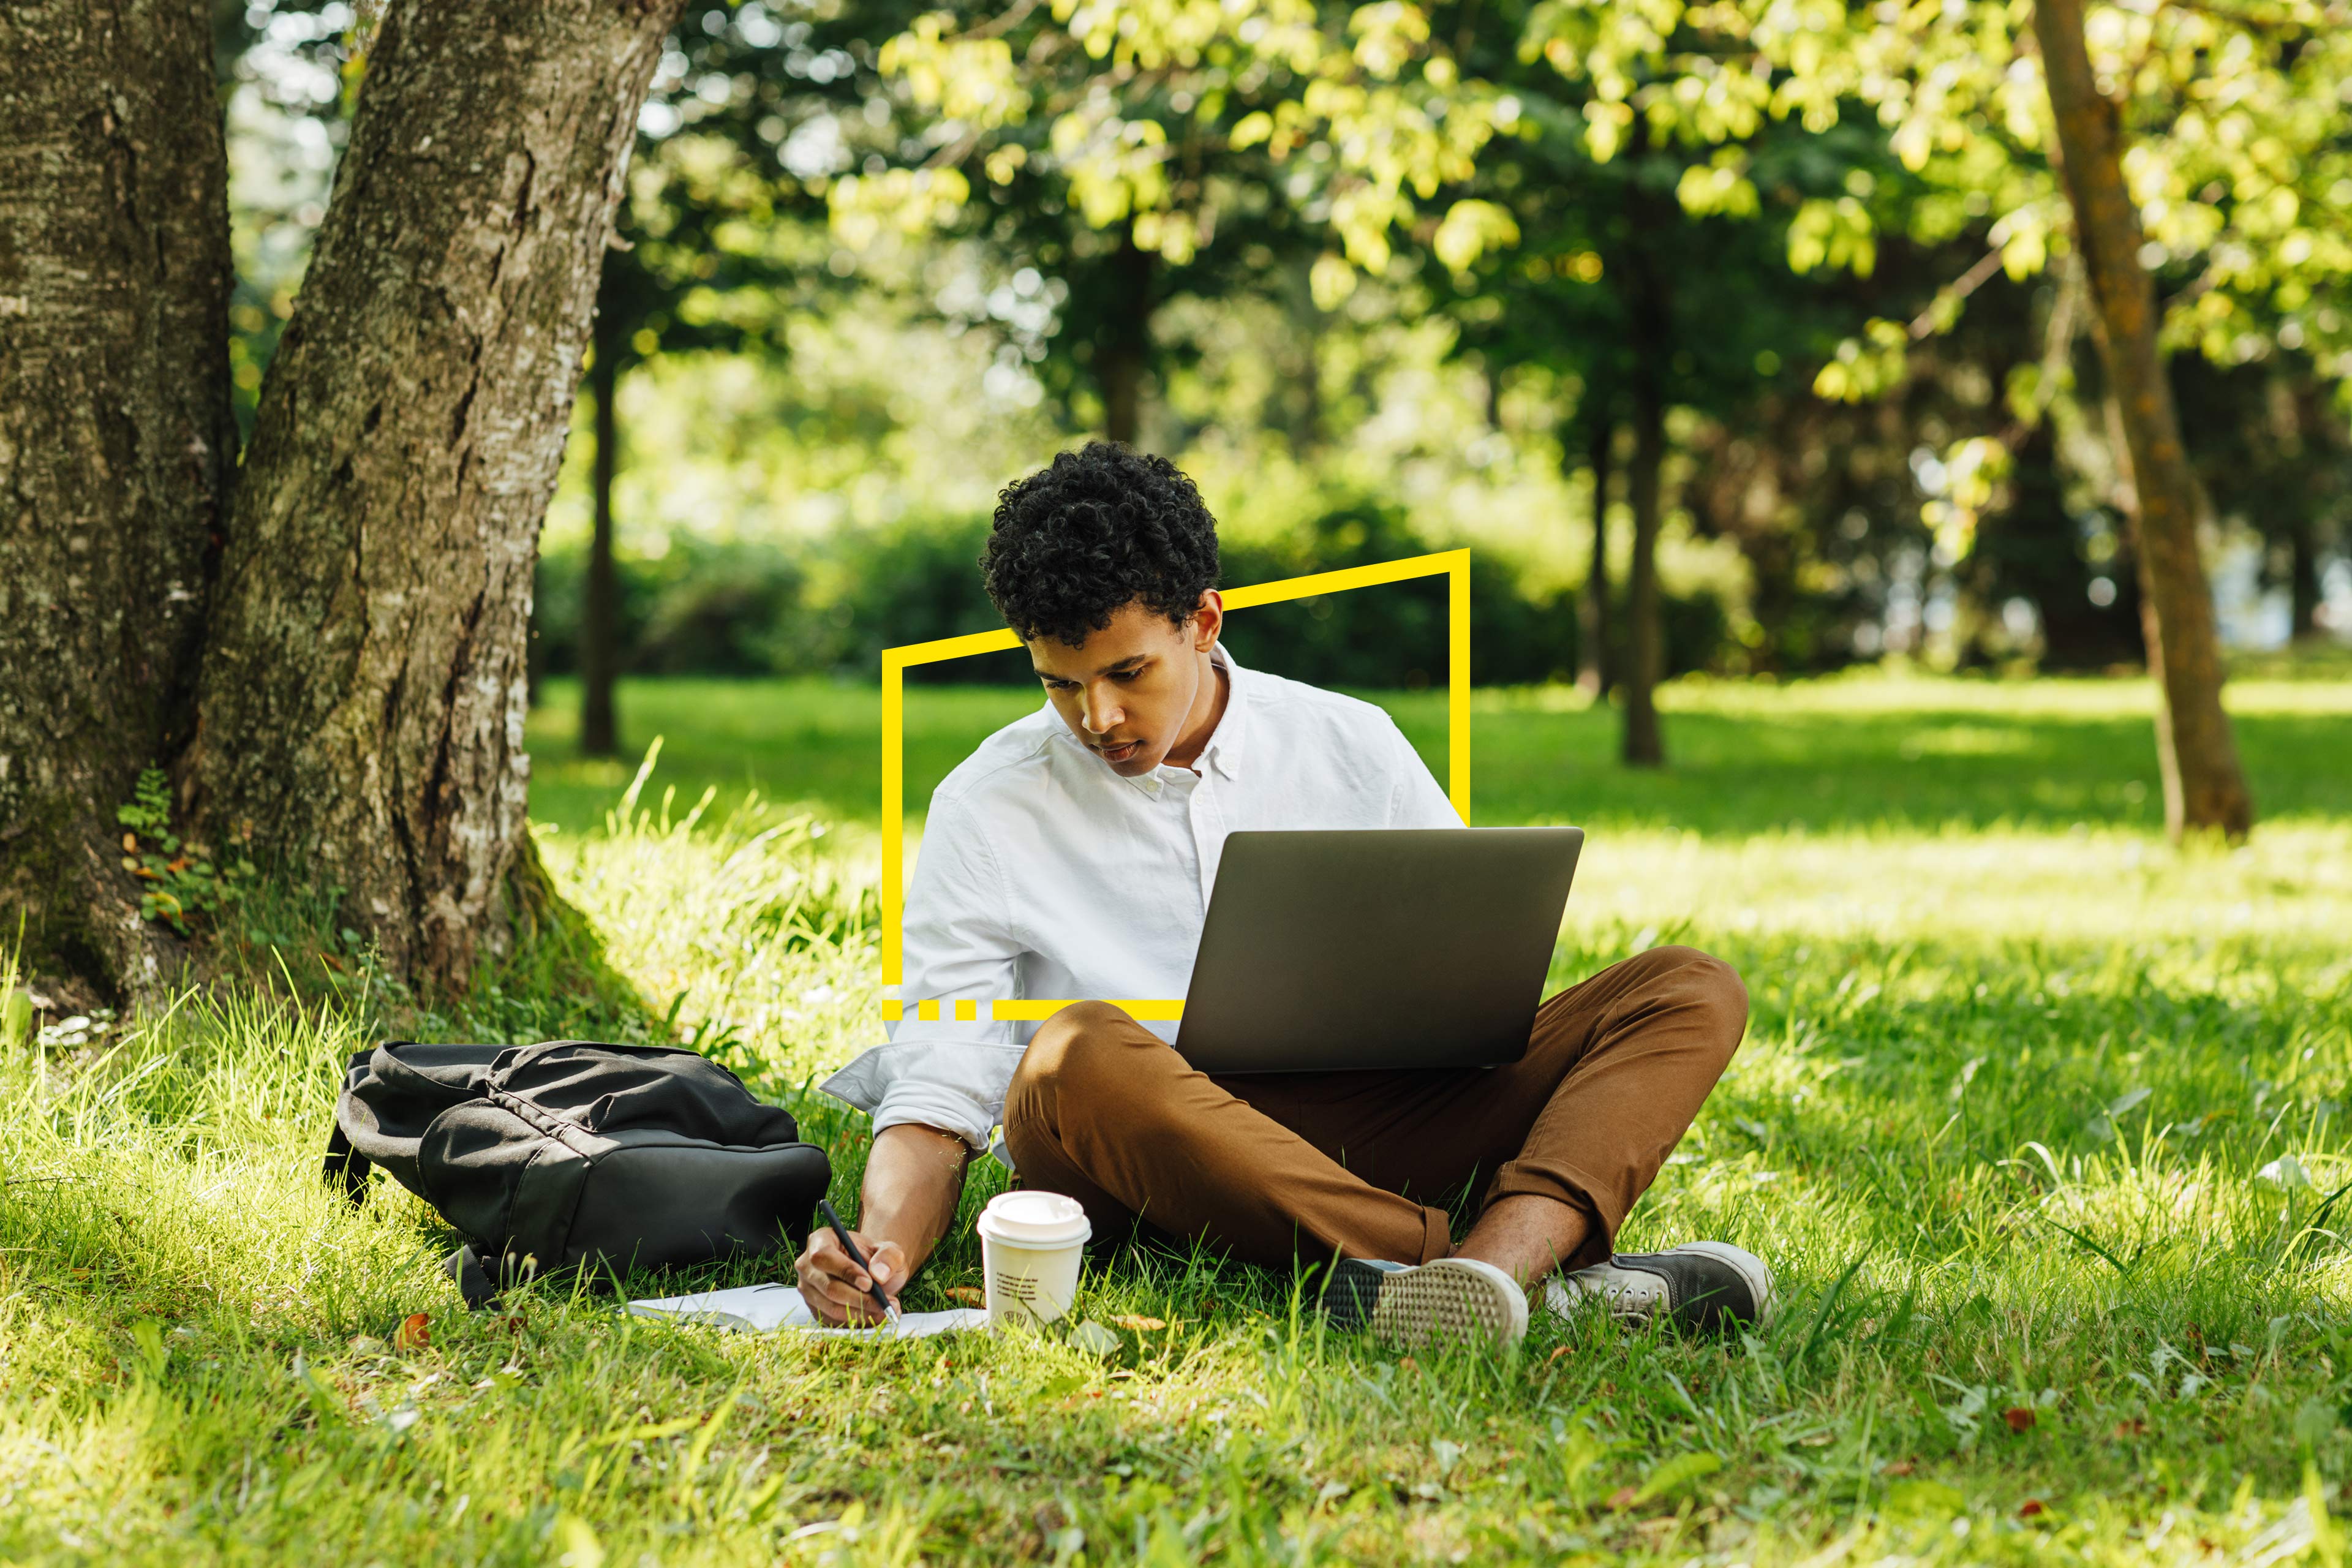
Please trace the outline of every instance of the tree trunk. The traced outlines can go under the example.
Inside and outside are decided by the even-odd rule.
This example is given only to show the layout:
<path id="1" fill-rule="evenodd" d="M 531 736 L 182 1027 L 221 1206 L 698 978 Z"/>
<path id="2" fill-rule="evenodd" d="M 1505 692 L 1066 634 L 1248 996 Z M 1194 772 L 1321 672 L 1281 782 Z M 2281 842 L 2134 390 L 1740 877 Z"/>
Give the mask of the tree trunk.
<path id="1" fill-rule="evenodd" d="M 1586 462 L 1591 473 L 1593 491 L 1591 554 L 1587 582 L 1580 601 L 1582 623 L 1579 686 L 1596 700 L 1605 698 L 1615 683 L 1611 642 L 1612 634 L 1607 552 L 1608 538 L 1607 515 L 1611 488 L 1615 427 L 1612 420 L 1598 415 L 1586 422 Z"/>
<path id="2" fill-rule="evenodd" d="M 429 988 L 457 989 L 509 935 L 509 880 L 539 885 L 526 826 L 525 646 L 535 542 L 558 468 L 635 114 L 680 0 L 511 0 L 490 26 L 470 7 L 394 0 L 376 33 L 352 133 L 297 310 L 270 368 L 236 505 L 203 681 L 194 775 L 205 819 L 296 875 L 341 889 L 344 918 L 374 935 L 392 966 Z"/>
<path id="3" fill-rule="evenodd" d="M 1303 329 L 1300 337 L 1299 413 L 1297 449 L 1302 456 L 1320 453 L 1328 443 L 1327 411 L 1320 366 L 1320 343 L 1328 326 L 1328 314 L 1314 300 L 1310 268 L 1303 265 L 1292 271 L 1292 292 L 1297 304 L 1296 318 Z"/>
<path id="4" fill-rule="evenodd" d="M 2301 378 L 2289 395 L 2294 417 L 2296 448 L 2303 459 L 2302 469 L 2315 479 L 2304 486 L 2289 526 L 2289 637 L 2295 641 L 2321 637 L 2326 629 L 2319 617 L 2323 604 L 2318 516 L 2331 504 L 2332 465 L 2325 465 L 2314 455 L 2335 445 L 2330 417 L 2322 406 L 2323 390 L 2316 378 Z"/>
<path id="5" fill-rule="evenodd" d="M 205 0 L 36 0 L 0 12 L 0 879 L 1 943 L 14 942 L 21 912 L 36 973 L 55 964 L 134 997 L 168 981 L 175 952 L 139 916 L 138 882 L 123 867 L 115 808 L 128 801 L 142 767 L 166 763 L 185 741 L 210 563 L 236 453 L 226 348 L 230 278 L 223 121 L 213 87 L 211 7 Z"/>
<path id="6" fill-rule="evenodd" d="M 2319 612 L 2323 603 L 2316 525 L 2307 514 L 2294 519 L 2289 529 L 2288 593 L 2289 604 L 2289 637 L 2293 642 L 2316 638 L 2324 629 L 2319 623 Z"/>
<path id="7" fill-rule="evenodd" d="M 587 756 L 613 756 L 620 750 L 614 696 L 619 661 L 618 595 L 614 557 L 613 493 L 618 439 L 615 402 L 621 346 L 610 317 L 600 312 L 595 326 L 590 376 L 594 422 L 594 448 L 592 466 L 593 521 L 591 546 L 587 563 L 578 649 L 583 682 L 580 751 Z"/>
<path id="8" fill-rule="evenodd" d="M 2144 234 L 2121 171 L 2122 134 L 2117 109 L 2099 94 L 2087 55 L 2081 0 L 2037 0 L 2034 23 L 2079 246 L 2095 305 L 2096 333 L 2125 441 L 2115 460 L 2131 472 L 2147 657 L 2158 684 L 2158 739 L 2168 829 L 2177 839 L 2187 829 L 2219 829 L 2234 840 L 2249 832 L 2254 811 L 2221 697 L 2223 675 L 2215 611 L 2199 551 L 2198 526 L 2204 502 L 2186 452 L 2158 344 L 2158 318 L 2153 280 L 2138 259 Z"/>
<path id="9" fill-rule="evenodd" d="M 1105 404 L 1105 438 L 1132 447 L 1139 439 L 1141 388 L 1149 359 L 1154 253 L 1137 247 L 1130 237 L 1124 239 L 1112 262 L 1116 285 L 1113 308 L 1097 355 L 1101 395 Z"/>
<path id="10" fill-rule="evenodd" d="M 1654 372 L 1645 369 L 1636 374 L 1633 397 L 1634 450 L 1627 480 L 1633 521 L 1633 544 L 1629 577 L 1628 638 L 1622 759 L 1629 767 L 1663 767 L 1663 736 L 1654 697 L 1663 675 L 1664 647 L 1655 552 L 1663 513 L 1662 484 L 1665 446 L 1664 401 Z"/>

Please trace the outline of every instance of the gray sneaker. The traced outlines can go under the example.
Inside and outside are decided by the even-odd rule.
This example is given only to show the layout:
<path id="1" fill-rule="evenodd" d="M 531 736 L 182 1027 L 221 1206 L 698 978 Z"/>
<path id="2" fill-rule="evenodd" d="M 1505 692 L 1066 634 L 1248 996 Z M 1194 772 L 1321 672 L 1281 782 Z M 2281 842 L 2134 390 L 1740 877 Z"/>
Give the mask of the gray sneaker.
<path id="1" fill-rule="evenodd" d="M 1769 1322 L 1775 1301 L 1772 1272 L 1759 1256 L 1720 1240 L 1686 1243 L 1659 1253 L 1614 1255 L 1609 1261 L 1550 1279 L 1545 1291 L 1548 1307 L 1565 1315 L 1581 1300 L 1600 1299 L 1620 1318 L 1646 1321 L 1664 1317 L 1688 1330 L 1724 1332 L 1737 1327 Z"/>
<path id="2" fill-rule="evenodd" d="M 1381 1260 L 1344 1259 L 1336 1264 L 1322 1290 L 1321 1307 L 1336 1327 L 1369 1327 L 1375 1338 L 1412 1348 L 1447 1344 L 1475 1338 L 1507 1347 L 1523 1339 L 1528 1326 L 1528 1303 L 1521 1287 L 1501 1269 L 1475 1259 L 1451 1258 L 1415 1267 Z"/>

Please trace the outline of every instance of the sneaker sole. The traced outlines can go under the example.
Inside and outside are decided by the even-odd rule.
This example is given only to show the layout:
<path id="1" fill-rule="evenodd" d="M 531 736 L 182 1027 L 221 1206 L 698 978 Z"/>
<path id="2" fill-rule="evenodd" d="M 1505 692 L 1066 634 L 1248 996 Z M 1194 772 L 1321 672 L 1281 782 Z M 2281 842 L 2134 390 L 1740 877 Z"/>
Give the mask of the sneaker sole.
<path id="1" fill-rule="evenodd" d="M 1333 1326 L 1346 1330 L 1364 1328 L 1383 1284 L 1396 1271 L 1355 1259 L 1340 1259 L 1336 1262 L 1319 1298 L 1321 1310 Z"/>
<path id="2" fill-rule="evenodd" d="M 1756 1327 L 1769 1327 L 1774 1316 L 1777 1304 L 1774 1278 L 1769 1266 L 1760 1257 L 1729 1243 L 1709 1240 L 1686 1243 L 1672 1250 L 1713 1257 L 1737 1271 L 1747 1284 L 1757 1308 Z"/>
<path id="3" fill-rule="evenodd" d="M 1507 1346 L 1517 1344 L 1527 1331 L 1526 1297 L 1507 1274 L 1488 1263 L 1459 1258 L 1441 1259 L 1382 1279 L 1369 1324 L 1375 1338 L 1413 1349 L 1477 1340 Z"/>

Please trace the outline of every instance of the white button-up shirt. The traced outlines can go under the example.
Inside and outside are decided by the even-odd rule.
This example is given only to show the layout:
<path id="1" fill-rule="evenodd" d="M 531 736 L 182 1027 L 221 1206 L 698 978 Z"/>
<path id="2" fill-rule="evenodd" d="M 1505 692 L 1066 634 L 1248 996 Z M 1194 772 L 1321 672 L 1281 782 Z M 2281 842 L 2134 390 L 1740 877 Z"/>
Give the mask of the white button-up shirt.
<path id="1" fill-rule="evenodd" d="M 903 1020 L 884 1026 L 888 1040 L 866 1051 L 821 1087 L 872 1116 L 874 1131 L 912 1122 L 954 1132 L 983 1148 L 1035 1023 L 992 1018 L 995 999 L 1184 998 L 1225 837 L 1234 830 L 1462 826 L 1463 822 L 1416 752 L 1384 710 L 1366 702 L 1237 666 L 1220 644 L 1212 656 L 1228 673 L 1227 705 L 1194 770 L 1163 765 L 1144 777 L 1124 778 L 1078 742 L 1050 704 L 990 736 L 935 791 L 903 919 Z M 956 1001 L 975 1002 L 973 1020 L 956 1021 Z M 937 1021 L 918 1018 L 922 1000 L 939 1002 Z M 1144 1025 L 1172 1042 L 1175 1022 Z"/>

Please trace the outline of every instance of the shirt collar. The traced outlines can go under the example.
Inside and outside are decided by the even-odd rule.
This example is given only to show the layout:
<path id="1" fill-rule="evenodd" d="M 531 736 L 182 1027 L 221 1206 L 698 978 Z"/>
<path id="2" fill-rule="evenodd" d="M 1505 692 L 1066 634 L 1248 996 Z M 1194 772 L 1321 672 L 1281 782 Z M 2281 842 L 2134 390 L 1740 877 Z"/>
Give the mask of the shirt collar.
<path id="1" fill-rule="evenodd" d="M 1201 761 L 1213 764 L 1228 781 L 1237 778 L 1240 756 L 1246 747 L 1247 707 L 1246 693 L 1252 678 L 1234 661 L 1221 640 L 1211 649 L 1212 663 L 1225 668 L 1228 679 L 1225 709 L 1202 752 Z"/>

